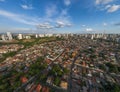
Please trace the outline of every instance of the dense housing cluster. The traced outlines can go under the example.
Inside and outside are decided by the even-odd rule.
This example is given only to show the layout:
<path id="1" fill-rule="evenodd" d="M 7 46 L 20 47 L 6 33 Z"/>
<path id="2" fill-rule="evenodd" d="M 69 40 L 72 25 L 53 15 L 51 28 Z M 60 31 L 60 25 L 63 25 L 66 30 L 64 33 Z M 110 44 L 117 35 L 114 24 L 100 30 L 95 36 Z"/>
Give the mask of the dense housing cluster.
<path id="1" fill-rule="evenodd" d="M 0 64 L 0 91 L 6 92 L 10 91 L 13 92 L 67 92 L 65 91 L 72 92 L 107 92 L 105 91 L 112 92 L 119 92 L 120 90 L 120 57 L 120 50 L 119 35 L 101 34 L 63 34 L 65 35 L 60 34 L 59 36 L 52 35 L 51 37 L 34 38 L 28 39 L 34 41 L 30 42 L 30 41 L 27 42 L 23 40 L 19 40 L 18 44 L 6 45 L 2 45 L 0 48 L 7 47 L 5 48 L 10 48 L 10 47 L 16 51 L 17 50 L 18 50 L 13 56 L 9 56 L 4 59 Z M 11 47 L 12 45 L 17 47 L 13 48 Z"/>

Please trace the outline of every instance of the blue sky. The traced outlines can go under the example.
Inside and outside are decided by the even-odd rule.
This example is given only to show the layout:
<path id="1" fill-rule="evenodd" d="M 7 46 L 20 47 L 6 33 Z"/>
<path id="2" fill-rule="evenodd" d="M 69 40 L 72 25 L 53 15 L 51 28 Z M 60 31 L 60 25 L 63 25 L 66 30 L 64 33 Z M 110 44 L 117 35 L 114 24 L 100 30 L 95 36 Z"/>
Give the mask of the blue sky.
<path id="1" fill-rule="evenodd" d="M 34 33 L 79 33 L 83 33 L 96 32 L 94 33 L 104 32 L 104 29 L 106 33 L 120 33 L 120 0 L 0 0 L 0 33 L 9 31 L 15 33 L 13 32 L 20 33 L 24 32 L 29 33 L 27 32 Z"/>

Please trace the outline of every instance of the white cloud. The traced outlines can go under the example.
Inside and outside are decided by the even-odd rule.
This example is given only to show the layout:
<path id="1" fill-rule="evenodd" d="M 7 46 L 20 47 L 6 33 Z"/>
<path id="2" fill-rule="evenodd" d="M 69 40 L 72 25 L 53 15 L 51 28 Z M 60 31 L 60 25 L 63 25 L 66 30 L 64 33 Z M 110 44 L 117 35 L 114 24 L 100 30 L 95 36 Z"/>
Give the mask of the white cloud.
<path id="1" fill-rule="evenodd" d="M 96 5 L 103 4 L 107 4 L 113 2 L 115 0 L 96 0 L 95 3 Z"/>
<path id="2" fill-rule="evenodd" d="M 6 17 L 12 20 L 22 23 L 29 25 L 34 25 L 38 24 L 37 19 L 31 18 L 30 17 L 17 14 L 9 12 L 4 10 L 0 10 L 0 15 L 4 17 Z"/>
<path id="3" fill-rule="evenodd" d="M 38 24 L 36 27 L 39 29 L 50 29 L 55 28 L 51 25 L 49 24 L 51 23 L 41 23 L 43 24 Z"/>
<path id="4" fill-rule="evenodd" d="M 61 13 L 60 16 L 59 16 L 55 19 L 57 26 L 56 24 L 56 28 L 67 27 L 69 27 L 73 25 L 71 22 L 70 17 L 66 12 L 66 15 L 65 15 Z"/>
<path id="5" fill-rule="evenodd" d="M 47 6 L 46 9 L 46 17 L 52 17 L 58 13 L 58 11 L 56 5 L 52 5 L 54 4 Z"/>
<path id="6" fill-rule="evenodd" d="M 103 26 L 107 26 L 107 22 L 106 24 L 104 21 Z"/>
<path id="7" fill-rule="evenodd" d="M 61 16 L 65 16 L 68 15 L 67 9 L 63 9 L 61 12 Z"/>
<path id="8" fill-rule="evenodd" d="M 110 5 L 106 5 L 105 8 L 106 9 L 110 8 L 112 6 Z"/>
<path id="9" fill-rule="evenodd" d="M 97 4 L 100 4 L 101 0 L 96 0 L 95 3 L 95 4 L 99 5 Z"/>
<path id="10" fill-rule="evenodd" d="M 71 4 L 71 0 L 64 0 L 64 4 L 67 6 L 69 6 Z"/>
<path id="11" fill-rule="evenodd" d="M 38 17 L 40 18 L 36 17 L 32 17 L 19 14 L 16 14 L 8 11 L 2 10 L 0 10 L 0 16 L 2 16 L 6 18 L 10 19 L 19 23 L 26 24 L 32 26 L 34 26 L 38 29 L 52 29 L 57 28 L 68 27 L 72 26 L 71 20 L 70 19 L 70 15 L 69 17 L 67 9 L 59 10 L 58 9 L 56 6 L 57 5 L 49 5 L 51 6 L 47 7 L 45 13 L 47 14 L 43 17 Z"/>
<path id="12" fill-rule="evenodd" d="M 106 9 L 108 9 L 107 12 L 111 13 L 116 11 L 120 9 L 120 5 L 113 5 L 111 6 L 110 6 Z"/>
<path id="13" fill-rule="evenodd" d="M 82 25 L 82 27 L 85 27 L 87 25 Z"/>
<path id="14" fill-rule="evenodd" d="M 55 26 L 59 28 L 60 27 L 64 27 L 65 25 L 66 24 L 62 21 L 57 21 L 56 24 L 57 22 L 57 26 Z"/>
<path id="15" fill-rule="evenodd" d="M 69 27 L 73 25 L 71 21 L 71 17 L 69 16 L 68 11 L 67 9 L 63 9 L 59 15 L 56 19 L 57 26 L 58 28 L 61 27 Z"/>
<path id="16" fill-rule="evenodd" d="M 28 10 L 33 9 L 32 5 L 21 5 L 22 8 Z"/>
<path id="17" fill-rule="evenodd" d="M 68 14 L 67 8 L 65 9 L 59 10 L 56 5 L 50 4 L 52 5 L 47 6 L 46 9 L 46 16 L 44 18 L 47 22 L 51 22 L 54 26 L 51 27 L 55 28 L 59 28 L 71 26 L 72 24 L 70 21 L 70 16 Z"/>
<path id="18" fill-rule="evenodd" d="M 71 23 L 60 20 L 56 21 L 56 23 L 58 25 L 54 26 L 57 28 L 68 27 L 73 25 Z"/>
<path id="19" fill-rule="evenodd" d="M 86 28 L 87 33 L 88 32 L 92 32 L 94 30 L 91 28 Z"/>
<path id="20" fill-rule="evenodd" d="M 22 0 L 22 4 L 20 5 L 21 7 L 22 8 L 26 10 L 30 10 L 35 8 L 33 6 L 32 3 L 33 5 L 33 0 Z"/>
<path id="21" fill-rule="evenodd" d="M 116 1 L 117 0 L 96 0 L 95 3 L 97 6 L 96 7 L 103 11 L 105 10 L 110 13 L 114 12 L 120 9 L 120 3 L 119 5 L 113 4 L 113 5 L 109 3 L 112 3 Z"/>
<path id="22" fill-rule="evenodd" d="M 0 2 L 4 2 L 6 0 L 0 0 Z"/>

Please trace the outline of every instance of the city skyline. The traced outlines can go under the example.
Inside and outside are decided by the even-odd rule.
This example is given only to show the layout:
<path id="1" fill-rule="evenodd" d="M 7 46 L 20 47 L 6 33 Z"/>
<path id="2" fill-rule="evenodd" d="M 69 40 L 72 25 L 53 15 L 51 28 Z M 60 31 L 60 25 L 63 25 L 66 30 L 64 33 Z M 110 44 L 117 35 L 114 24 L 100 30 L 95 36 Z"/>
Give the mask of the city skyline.
<path id="1" fill-rule="evenodd" d="M 120 12 L 120 1 L 118 0 L 71 0 L 35 0 L 0 0 L 0 21 L 1 19 L 0 26 L 0 33 L 6 32 L 8 31 L 18 33 L 25 33 L 23 32 L 30 33 L 28 32 L 33 33 L 91 33 L 89 32 L 96 33 L 103 33 L 104 31 L 107 33 L 120 33 L 120 18 L 119 20 Z"/>

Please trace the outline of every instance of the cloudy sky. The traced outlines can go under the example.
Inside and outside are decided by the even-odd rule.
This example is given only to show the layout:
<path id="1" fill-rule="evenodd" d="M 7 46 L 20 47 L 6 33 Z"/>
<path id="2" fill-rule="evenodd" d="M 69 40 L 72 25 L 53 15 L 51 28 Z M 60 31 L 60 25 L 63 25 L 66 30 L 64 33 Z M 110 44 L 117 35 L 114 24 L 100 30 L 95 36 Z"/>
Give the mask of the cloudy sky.
<path id="1" fill-rule="evenodd" d="M 107 33 L 120 33 L 120 0 L 0 0 L 0 33 L 9 31 L 12 32 L 29 32 L 36 33 L 34 32 L 41 33 L 45 32 L 52 33 L 75 33 L 94 32 L 103 32 L 105 31 Z"/>

